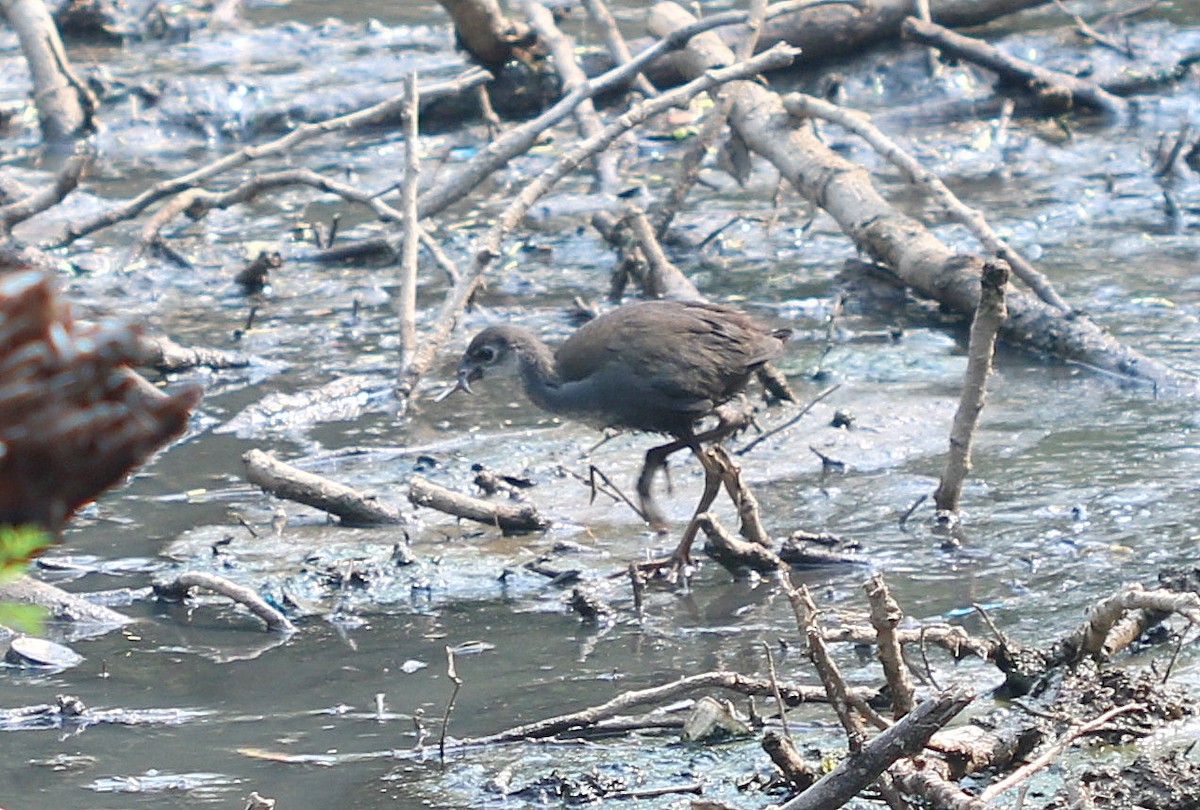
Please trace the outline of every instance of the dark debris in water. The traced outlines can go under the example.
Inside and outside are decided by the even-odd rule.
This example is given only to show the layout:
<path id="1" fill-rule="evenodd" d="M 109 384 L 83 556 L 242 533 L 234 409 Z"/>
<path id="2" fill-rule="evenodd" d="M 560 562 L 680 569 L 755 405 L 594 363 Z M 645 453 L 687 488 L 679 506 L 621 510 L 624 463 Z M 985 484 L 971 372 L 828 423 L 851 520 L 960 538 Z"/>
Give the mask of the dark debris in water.
<path id="1" fill-rule="evenodd" d="M 1043 810 L 1064 810 L 1080 806 L 1077 797 L 1081 794 L 1087 798 L 1087 806 L 1099 810 L 1124 810 L 1135 807 L 1156 810 L 1194 810 L 1200 806 L 1200 763 L 1193 760 L 1183 751 L 1173 751 L 1166 755 L 1142 755 L 1126 765 L 1089 766 L 1079 769 L 1069 777 L 1075 784 L 1072 796 L 1061 790 L 1048 804 L 1044 805 Z"/>

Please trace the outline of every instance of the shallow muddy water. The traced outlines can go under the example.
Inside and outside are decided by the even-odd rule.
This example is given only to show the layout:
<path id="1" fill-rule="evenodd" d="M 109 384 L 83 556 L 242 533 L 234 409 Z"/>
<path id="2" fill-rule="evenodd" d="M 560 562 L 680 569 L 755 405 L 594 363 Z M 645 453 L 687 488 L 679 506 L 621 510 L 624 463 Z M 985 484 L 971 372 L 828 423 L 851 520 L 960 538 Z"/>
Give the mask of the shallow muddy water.
<path id="1" fill-rule="evenodd" d="M 652 437 L 620 436 L 595 449 L 597 433 L 541 414 L 501 383 L 435 403 L 469 334 L 498 319 L 526 323 L 555 341 L 570 333 L 569 299 L 603 300 L 613 259 L 576 208 L 593 201 L 582 178 L 548 198 L 495 264 L 488 287 L 405 416 L 372 402 L 351 418 L 319 423 L 257 424 L 236 417 L 271 393 L 305 392 L 343 373 L 385 381 L 396 363 L 395 267 L 317 265 L 295 228 L 343 212 L 342 241 L 386 231 L 364 213 L 307 190 L 288 190 L 165 232 L 193 265 L 185 271 L 157 257 L 128 260 L 138 221 L 102 231 L 62 252 L 77 268 L 61 280 L 83 312 L 134 318 L 183 342 L 243 350 L 257 359 L 250 369 L 199 376 L 209 387 L 188 436 L 79 518 L 36 573 L 73 591 L 105 591 L 134 624 L 88 638 L 50 627 L 85 659 L 62 673 L 0 668 L 0 804 L 7 808 L 241 807 L 252 790 L 288 808 L 528 807 L 539 803 L 538 781 L 549 774 L 623 781 L 631 790 L 703 783 L 704 795 L 750 808 L 783 797 L 739 793 L 734 784 L 771 766 L 754 740 L 702 747 L 655 735 L 468 750 L 439 763 L 435 745 L 450 692 L 445 647 L 455 645 L 462 684 L 450 722 L 450 737 L 477 736 L 601 702 L 623 691 L 714 668 L 764 675 L 767 643 L 784 678 L 817 683 L 808 661 L 777 644 L 798 636 L 787 600 L 768 583 L 733 579 L 708 561 L 686 591 L 651 588 L 639 623 L 626 581 L 603 576 L 674 543 L 649 534 L 628 508 L 592 495 L 579 479 L 592 463 L 629 489 Z M 832 222 L 790 192 L 769 228 L 775 173 L 761 164 L 745 190 L 700 189 L 679 223 L 693 243 L 740 216 L 703 250 L 678 248 L 673 258 L 705 293 L 797 331 L 781 364 L 804 402 L 834 382 L 842 385 L 799 424 L 740 459 L 773 535 L 825 530 L 859 542 L 912 618 L 954 621 L 986 633 L 969 607 L 984 604 L 1002 631 L 1036 645 L 1077 624 L 1087 606 L 1125 582 L 1153 583 L 1160 567 L 1193 563 L 1200 524 L 1195 401 L 1008 349 L 1000 351 L 965 496 L 965 543 L 948 551 L 928 528 L 928 506 L 901 528 L 900 515 L 936 485 L 965 362 L 962 327 L 910 302 L 899 307 L 851 296 L 831 347 L 824 328 L 851 245 Z M 1128 125 L 1072 119 L 1070 136 L 1042 121 L 1018 118 L 998 145 L 991 120 L 932 125 L 911 118 L 890 127 L 1048 274 L 1066 299 L 1132 345 L 1191 374 L 1200 371 L 1199 183 L 1182 174 L 1171 189 L 1177 215 L 1169 217 L 1147 156 L 1162 132 L 1196 116 L 1197 81 L 1189 78 L 1163 96 L 1145 97 Z M 160 79 L 174 100 L 135 114 L 130 100 L 108 102 L 97 175 L 62 207 L 17 229 L 28 242 L 51 241 L 66 220 L 272 134 L 253 134 L 246 123 L 271 105 L 399 83 L 412 68 L 447 77 L 462 64 L 435 4 L 250 3 L 250 26 L 216 35 L 197 30 L 187 42 L 71 49 L 77 64 L 102 64 L 119 83 Z M 245 482 L 240 455 L 256 447 L 403 505 L 413 472 L 468 492 L 474 463 L 536 483 L 526 495 L 556 522 L 547 534 L 508 537 L 421 509 L 403 529 L 345 530 L 292 503 L 282 536 L 270 531 L 275 503 Z M 960 68 L 936 85 L 921 84 L 919 53 L 876 54 L 867 67 L 842 66 L 845 103 L 879 113 L 920 99 L 987 90 L 985 81 Z M 147 596 L 153 576 L 187 569 L 214 570 L 291 606 L 300 632 L 284 641 L 219 599 L 167 606 Z M 379 189 L 399 180 L 404 150 L 398 132 L 377 131 L 302 145 L 287 160 Z M 565 606 L 566 591 L 521 565 L 568 542 L 552 563 L 590 576 L 619 614 L 612 627 L 585 626 Z M 439 239 L 460 264 L 500 203 L 479 194 L 441 219 Z M 862 609 L 866 566 L 798 572 L 825 608 Z M 663 195 L 683 146 L 648 136 L 629 148 L 632 179 Z M 1142 17 L 1128 29 L 1167 52 L 1195 47 L 1196 4 L 1182 4 L 1168 18 Z M 69 693 L 115 722 L 44 726 L 1 711 L 49 703 Z M 483 142 L 480 126 L 426 136 L 427 172 L 447 171 Z M 36 131 L 16 124 L 0 134 L 4 163 L 28 183 L 46 178 L 35 159 Z M 263 246 L 286 255 L 269 294 L 246 299 L 231 278 Z M 695 462 L 676 460 L 664 504 L 676 526 L 686 521 L 702 478 Z M 0 101 L 28 92 L 14 35 L 0 30 Z M 832 715 L 819 709 L 793 717 L 792 732 L 837 751 L 840 736 Z M 548 146 L 499 173 L 485 191 L 507 196 L 547 161 Z M 941 680 L 999 681 L 991 667 L 934 658 Z M 432 265 L 419 294 L 428 324 L 447 284 Z M 852 682 L 876 683 L 878 667 L 844 649 L 839 658 Z M 880 183 L 910 210 L 937 217 L 886 168 Z M 880 162 L 834 127 L 823 128 L 834 146 L 873 166 Z M 1195 686 L 1200 669 L 1186 650 L 1175 677 Z M 843 473 L 824 475 L 812 447 L 847 464 Z M 949 243 L 975 249 L 960 227 L 936 228 Z M 415 564 L 396 565 L 392 547 L 409 539 Z M 687 797 L 666 795 L 638 807 L 686 807 Z M 853 414 L 853 429 L 831 427 L 835 410 Z M 254 328 L 235 343 L 251 305 L 258 307 Z M 865 338 L 895 327 L 904 331 L 895 343 Z M 764 428 L 786 420 L 787 410 L 763 413 Z M 640 4 L 625 3 L 620 17 L 631 23 Z M 1094 53 L 1062 34 L 1069 52 Z"/>

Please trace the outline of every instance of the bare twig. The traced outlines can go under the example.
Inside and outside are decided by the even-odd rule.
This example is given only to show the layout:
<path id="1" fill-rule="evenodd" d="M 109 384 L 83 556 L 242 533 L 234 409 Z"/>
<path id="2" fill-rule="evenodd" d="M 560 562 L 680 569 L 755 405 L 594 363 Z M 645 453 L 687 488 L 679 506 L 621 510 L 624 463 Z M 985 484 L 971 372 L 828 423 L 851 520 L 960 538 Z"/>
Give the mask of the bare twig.
<path id="1" fill-rule="evenodd" d="M 417 206 L 420 172 L 419 100 L 419 76 L 414 70 L 407 78 L 405 86 L 408 97 L 404 110 L 405 171 L 401 192 L 400 208 L 403 214 L 404 234 L 400 266 L 400 280 L 398 300 L 400 358 L 398 367 L 400 377 L 404 376 L 417 348 L 416 309 L 416 295 L 418 268 L 418 250 L 420 239 L 420 229 Z"/>
<path id="2" fill-rule="evenodd" d="M 738 456 L 746 454 L 759 444 L 790 428 L 798 422 L 818 403 L 833 393 L 841 387 L 841 383 L 837 383 L 821 391 L 793 416 L 785 422 L 760 435 L 733 453 Z"/>
<path id="3" fill-rule="evenodd" d="M 768 663 L 770 679 L 780 719 L 781 728 L 784 736 L 789 742 L 793 742 L 790 730 L 788 726 L 786 708 L 779 689 L 776 668 L 770 645 L 763 640 L 762 644 Z"/>
<path id="4" fill-rule="evenodd" d="M 582 0 L 591 21 L 600 31 L 610 55 L 618 66 L 632 61 L 632 55 L 619 29 L 616 21 L 603 0 Z M 658 91 L 642 73 L 638 73 L 633 80 L 635 88 L 645 97 L 654 97 Z"/>
<path id="5" fill-rule="evenodd" d="M 446 740 L 449 722 L 457 697 L 463 682 L 457 673 L 455 656 L 453 647 L 447 645 L 445 649 L 447 658 L 447 676 L 454 685 L 443 715 L 439 740 L 439 757 L 444 763 L 446 748 Z"/>
<path id="6" fill-rule="evenodd" d="M 1089 24 L 1079 15 L 1072 12 L 1059 0 L 1054 0 L 1055 6 L 1074 21 L 1081 36 L 1118 53 L 1132 60 L 1136 56 L 1129 44 L 1122 44 L 1105 35 Z"/>
<path id="7" fill-rule="evenodd" d="M 933 497 L 938 510 L 957 513 L 963 484 L 971 466 L 971 449 L 973 438 L 985 400 L 987 379 L 991 372 L 996 336 L 1007 315 L 1005 300 L 1005 288 L 1008 282 L 1009 268 L 1006 262 L 996 261 L 985 265 L 982 272 L 980 299 L 970 332 L 967 367 L 961 399 L 954 418 L 950 439 L 950 449 L 944 474 Z"/>

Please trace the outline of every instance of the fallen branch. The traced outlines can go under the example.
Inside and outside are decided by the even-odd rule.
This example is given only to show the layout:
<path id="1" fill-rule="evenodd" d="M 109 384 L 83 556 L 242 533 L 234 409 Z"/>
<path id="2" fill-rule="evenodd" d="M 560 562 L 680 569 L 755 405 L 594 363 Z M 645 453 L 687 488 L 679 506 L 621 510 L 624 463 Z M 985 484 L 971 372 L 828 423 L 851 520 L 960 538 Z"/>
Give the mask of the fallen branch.
<path id="1" fill-rule="evenodd" d="M 1091 108 L 1115 119 L 1125 119 L 1128 114 L 1128 102 L 1110 93 L 1093 83 L 1075 76 L 1041 67 L 1025 60 L 1006 54 L 988 43 L 956 33 L 940 25 L 910 17 L 903 24 L 902 32 L 905 38 L 937 48 L 946 55 L 980 65 L 998 74 L 1003 82 L 1027 87 L 1049 112 L 1058 112 L 1079 105 Z"/>
<path id="2" fill-rule="evenodd" d="M 25 197 L 0 207 L 0 237 L 7 235 L 12 227 L 59 203 L 73 190 L 77 187 L 84 174 L 91 166 L 95 157 L 94 151 L 90 147 L 82 153 L 76 154 L 68 158 L 50 183 Z"/>
<path id="3" fill-rule="evenodd" d="M 934 734 L 947 724 L 974 700 L 974 693 L 964 685 L 957 685 L 934 697 L 923 702 L 897 723 L 868 742 L 861 749 L 847 757 L 809 789 L 780 806 L 779 810 L 828 810 L 841 807 L 873 782 L 896 761 L 920 751 Z"/>
<path id="4" fill-rule="evenodd" d="M 87 235 L 138 215 L 160 200 L 198 186 L 212 178 L 256 160 L 288 152 L 301 143 L 330 133 L 344 132 L 371 125 L 395 115 L 405 104 L 405 95 L 401 94 L 364 109 L 318 122 L 301 124 L 286 135 L 262 145 L 245 147 L 183 175 L 161 181 L 132 198 L 114 205 L 88 219 L 68 225 L 66 232 L 53 246 L 64 247 Z M 452 94 L 484 82 L 491 76 L 483 69 L 471 69 L 452 80 L 425 87 L 423 94 L 425 100 Z"/>
<path id="5" fill-rule="evenodd" d="M 396 507 L 371 495 L 284 463 L 257 449 L 246 452 L 242 457 L 248 480 L 274 496 L 308 505 L 337 516 L 344 526 L 373 526 L 403 523 L 404 518 Z"/>
<path id="6" fill-rule="evenodd" d="M 160 598 L 183 601 L 193 589 L 202 588 L 227 597 L 237 603 L 242 605 L 266 624 L 268 630 L 288 634 L 295 632 L 295 627 L 282 612 L 270 605 L 252 589 L 215 574 L 204 572 L 185 572 L 172 579 L 154 584 L 154 591 Z"/>
<path id="7" fill-rule="evenodd" d="M 707 541 L 703 551 L 735 575 L 747 569 L 763 573 L 770 573 L 787 566 L 771 549 L 757 543 L 739 538 L 731 534 L 724 528 L 713 514 L 707 512 L 693 517 L 693 524 L 706 535 Z"/>
<path id="8" fill-rule="evenodd" d="M 899 605 L 892 596 L 882 576 L 876 572 L 864 586 L 870 605 L 870 618 L 877 637 L 877 655 L 881 663 L 892 699 L 894 717 L 898 719 L 912 711 L 915 704 L 915 691 L 908 668 L 903 659 L 901 644 L 896 631 L 904 615 Z"/>
<path id="9" fill-rule="evenodd" d="M 1200 595 L 1188 592 L 1180 592 L 1162 589 L 1145 590 L 1139 584 L 1127 587 L 1089 608 L 1087 621 L 1055 645 L 1054 659 L 1070 663 L 1089 657 L 1109 657 L 1119 650 L 1119 646 L 1109 644 L 1110 636 L 1129 612 L 1143 610 L 1162 615 L 1179 614 L 1195 625 L 1200 627 Z M 1129 635 L 1122 631 L 1119 636 L 1126 639 Z"/>
<path id="10" fill-rule="evenodd" d="M 543 531 L 552 523 L 540 514 L 534 505 L 526 502 L 495 502 L 471 497 L 439 486 L 420 476 L 414 475 L 410 477 L 409 501 L 415 505 L 427 507 L 459 518 L 463 518 L 496 527 L 506 534 L 520 532 Z"/>

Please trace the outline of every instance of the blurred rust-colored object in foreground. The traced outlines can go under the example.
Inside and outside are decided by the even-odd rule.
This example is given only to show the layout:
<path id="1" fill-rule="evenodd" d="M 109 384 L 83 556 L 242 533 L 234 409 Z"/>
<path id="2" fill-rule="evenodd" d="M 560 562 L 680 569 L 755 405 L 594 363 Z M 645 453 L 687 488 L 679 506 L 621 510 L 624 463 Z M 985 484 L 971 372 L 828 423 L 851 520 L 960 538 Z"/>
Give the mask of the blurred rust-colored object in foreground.
<path id="1" fill-rule="evenodd" d="M 140 359 L 139 333 L 131 324 L 77 324 L 51 278 L 39 271 L 27 270 L 0 274 L 0 524 L 33 524 L 57 535 L 72 512 L 113 485 L 187 427 L 188 415 L 202 394 L 197 386 L 163 394 L 128 366 Z"/>

